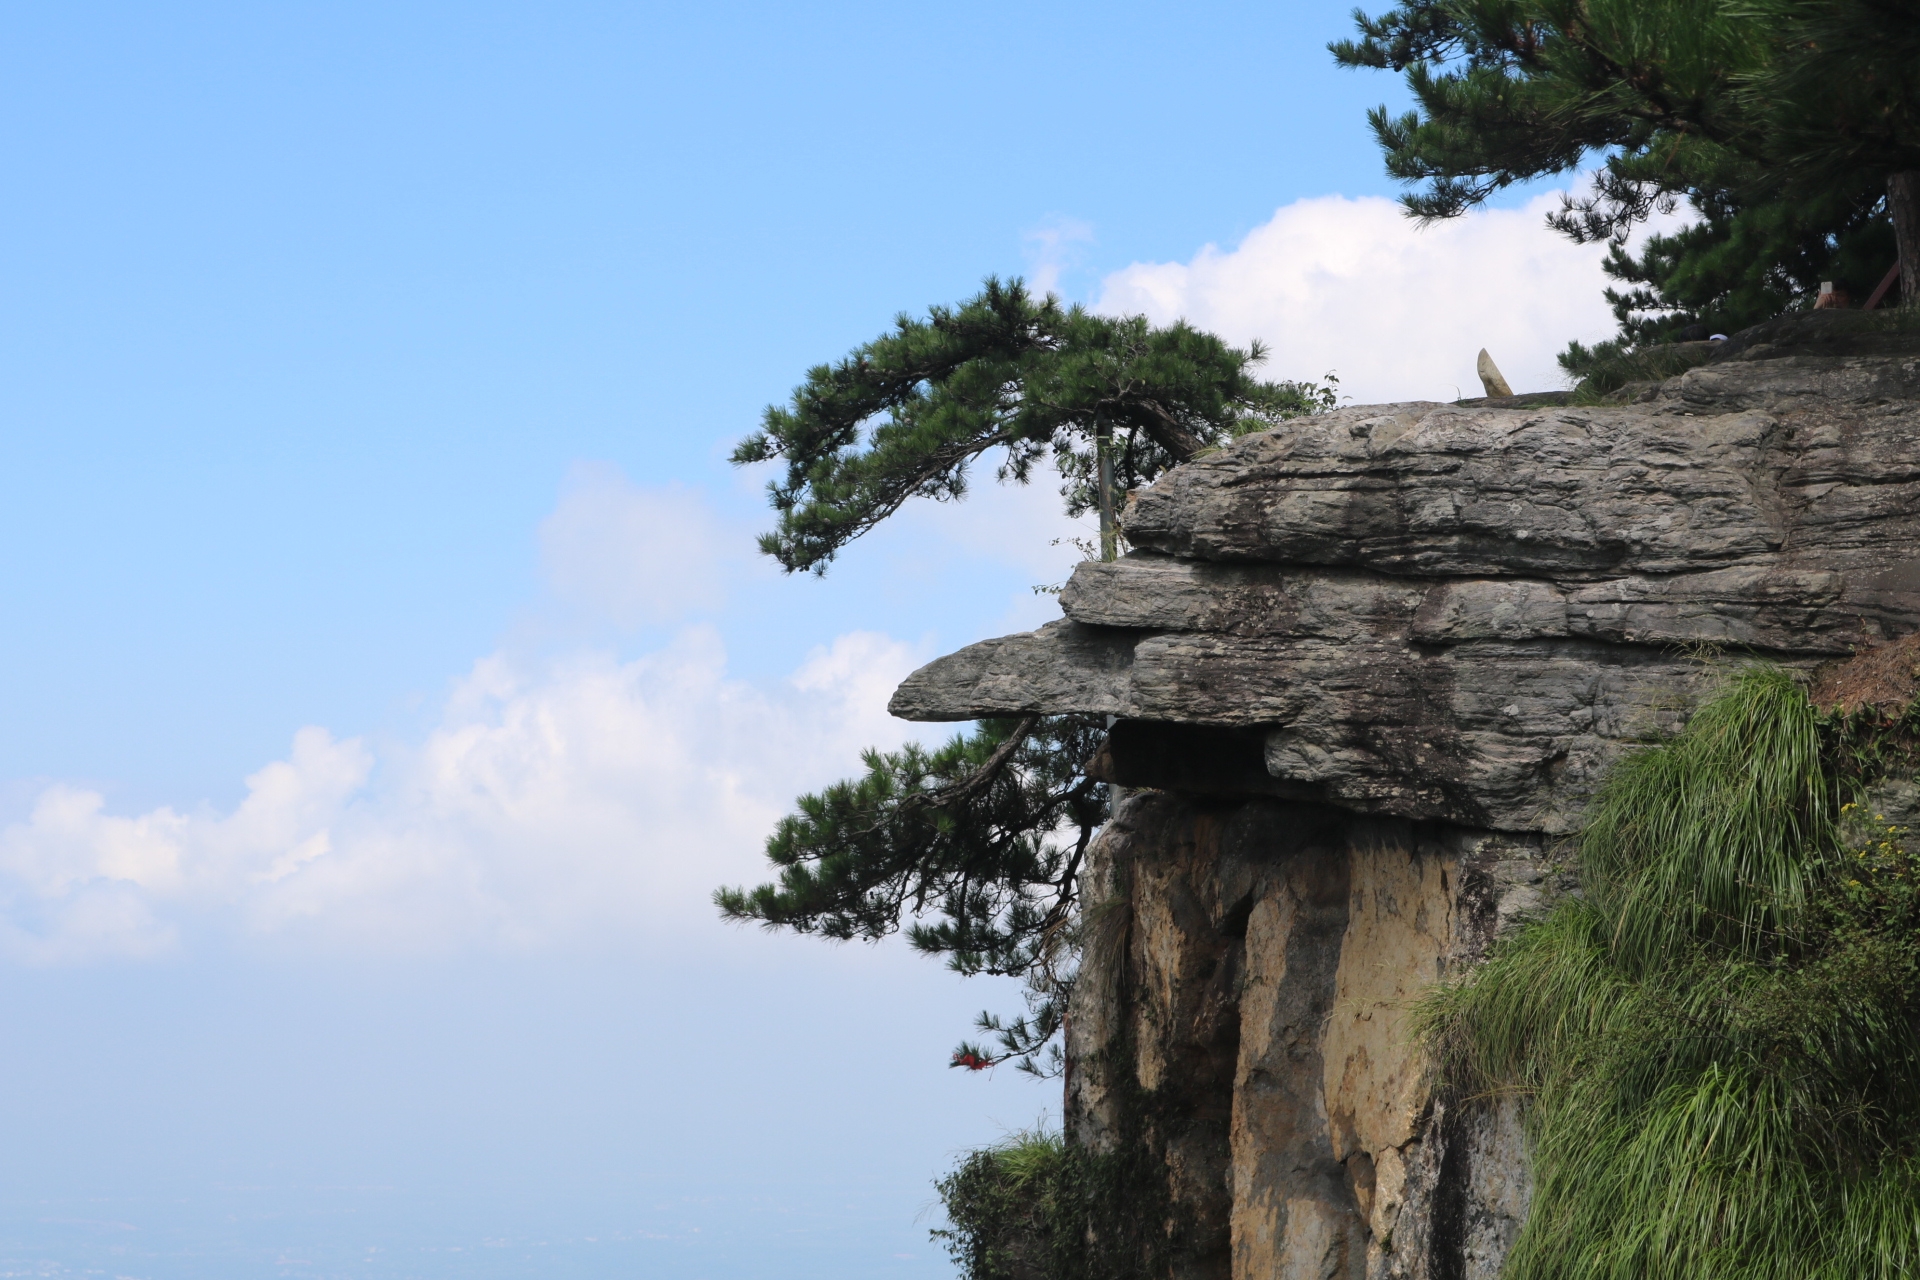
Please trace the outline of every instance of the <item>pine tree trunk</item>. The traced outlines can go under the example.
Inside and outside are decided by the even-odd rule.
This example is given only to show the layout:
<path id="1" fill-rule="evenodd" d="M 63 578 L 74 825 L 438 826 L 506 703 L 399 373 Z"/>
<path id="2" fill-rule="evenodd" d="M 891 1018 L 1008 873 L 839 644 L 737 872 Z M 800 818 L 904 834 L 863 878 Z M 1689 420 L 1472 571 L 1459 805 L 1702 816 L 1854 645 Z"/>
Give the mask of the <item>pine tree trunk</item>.
<path id="1" fill-rule="evenodd" d="M 1920 170 L 1891 174 L 1888 180 L 1888 203 L 1893 222 L 1901 270 L 1899 285 L 1902 304 L 1909 307 L 1920 303 Z"/>

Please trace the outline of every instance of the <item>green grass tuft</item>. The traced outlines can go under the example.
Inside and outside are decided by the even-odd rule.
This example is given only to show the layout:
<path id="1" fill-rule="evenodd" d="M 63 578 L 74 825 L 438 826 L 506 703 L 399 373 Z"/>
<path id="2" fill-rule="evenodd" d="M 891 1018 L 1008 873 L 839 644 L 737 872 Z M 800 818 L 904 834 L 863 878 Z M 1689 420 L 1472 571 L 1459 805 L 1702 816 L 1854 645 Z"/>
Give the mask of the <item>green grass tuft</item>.
<path id="1" fill-rule="evenodd" d="M 1619 766 L 1599 793 L 1581 843 L 1584 892 L 1498 947 L 1483 967 L 1429 995 L 1416 1018 L 1451 1091 L 1466 1099 L 1515 1094 L 1525 1097 L 1536 1179 L 1532 1210 L 1503 1273 L 1512 1280 L 1877 1279 L 1920 1274 L 1920 891 L 1920 867 L 1897 829 L 1863 831 L 1845 797 L 1860 781 L 1835 770 L 1833 732 L 1786 674 L 1758 667 L 1743 673 L 1672 741 L 1644 750 Z"/>
<path id="2" fill-rule="evenodd" d="M 945 1243 L 964 1280 L 1147 1280 L 1168 1275 L 1178 1234 L 1171 1224 L 1167 1202 L 1167 1167 L 1131 1120 L 1124 1120 L 1113 1150 L 1102 1154 L 1067 1142 L 1060 1133 L 1038 1129 L 1015 1133 L 993 1146 L 967 1153 L 957 1168 L 935 1184 L 949 1223 L 931 1234 Z M 1133 1121 L 1152 1108 L 1144 1097 L 1134 1096 Z"/>

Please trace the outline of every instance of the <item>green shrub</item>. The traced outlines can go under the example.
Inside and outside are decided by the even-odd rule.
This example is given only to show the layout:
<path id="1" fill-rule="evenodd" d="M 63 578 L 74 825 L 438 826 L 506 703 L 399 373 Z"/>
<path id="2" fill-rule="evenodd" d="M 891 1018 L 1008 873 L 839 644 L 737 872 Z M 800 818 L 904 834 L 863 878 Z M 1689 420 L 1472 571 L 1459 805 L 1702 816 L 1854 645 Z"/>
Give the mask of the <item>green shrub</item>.
<path id="1" fill-rule="evenodd" d="M 965 1280 L 1140 1280 L 1167 1273 L 1169 1237 L 1164 1162 L 1131 1123 L 1111 1153 L 1097 1154 L 1069 1143 L 1058 1133 L 1035 1130 L 1016 1133 L 1003 1142 L 968 1154 L 955 1171 L 936 1183 L 950 1226 L 931 1233 L 946 1243 Z"/>
<path id="2" fill-rule="evenodd" d="M 936 1184 L 952 1227 L 932 1234 L 945 1240 L 965 1280 L 1040 1280 L 1083 1274 L 1072 1267 L 1073 1254 L 1085 1235 L 1086 1213 L 1077 1159 L 1060 1134 L 1035 1130 L 1015 1134 L 1000 1144 L 970 1153 L 956 1170 Z"/>

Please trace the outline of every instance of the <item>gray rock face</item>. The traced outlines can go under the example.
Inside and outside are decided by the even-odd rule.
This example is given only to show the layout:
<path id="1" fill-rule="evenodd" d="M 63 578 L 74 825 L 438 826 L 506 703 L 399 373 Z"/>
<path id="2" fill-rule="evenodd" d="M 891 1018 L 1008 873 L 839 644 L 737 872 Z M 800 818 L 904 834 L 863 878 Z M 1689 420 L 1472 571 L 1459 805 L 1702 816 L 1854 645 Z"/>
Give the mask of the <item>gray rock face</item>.
<path id="1" fill-rule="evenodd" d="M 1734 565 L 1824 569 L 1876 567 L 1873 543 L 1915 530 L 1920 460 L 1910 447 L 1920 395 L 1920 359 L 1792 357 L 1776 360 L 1707 365 L 1671 380 L 1651 403 L 1616 408 L 1460 409 L 1433 403 L 1357 408 L 1292 423 L 1179 469 L 1135 501 L 1125 525 L 1135 547 L 1211 560 L 1353 567 L 1424 576 L 1526 576 L 1579 581 L 1689 572 Z M 1914 582 L 1862 585 L 1861 608 L 1913 611 Z"/>
<path id="2" fill-rule="evenodd" d="M 1082 564 L 1062 594 L 1063 622 L 969 647 L 916 672 L 894 696 L 894 713 L 915 720 L 1074 710 L 1160 723 L 1262 729 L 1269 774 L 1306 796 L 1365 812 L 1517 831 L 1568 832 L 1593 784 L 1626 744 L 1672 728 L 1728 659 L 1751 653 L 1806 667 L 1920 626 L 1920 357 L 1792 355 L 1704 365 L 1668 382 L 1651 402 L 1623 407 L 1461 408 L 1427 403 L 1356 408 L 1291 422 L 1177 469 L 1130 504 L 1124 528 L 1138 550 L 1115 564 Z"/>
<path id="3" fill-rule="evenodd" d="M 1741 334 L 1707 363 L 1619 405 L 1589 409 L 1522 396 L 1497 405 L 1375 405 L 1295 421 L 1178 468 L 1131 504 L 1123 525 L 1136 550 L 1120 562 L 1081 565 L 1061 595 L 1064 618 L 1037 631 L 976 644 L 920 669 L 898 689 L 892 710 L 913 720 L 1082 711 L 1116 718 L 1092 772 L 1132 791 L 1088 854 L 1088 940 L 1068 1022 L 1067 1124 L 1073 1140 L 1096 1152 L 1131 1148 L 1164 1174 L 1166 1273 L 1182 1280 L 1373 1280 L 1495 1276 L 1525 1219 L 1531 1192 L 1521 1112 L 1436 1096 L 1404 1015 L 1423 988 L 1482 960 L 1488 946 L 1572 889 L 1563 846 L 1601 775 L 1631 744 L 1678 728 L 1706 691 L 1748 654 L 1804 669 L 1920 629 L 1920 335 L 1870 332 L 1860 317 L 1830 312 Z M 1920 826 L 1920 787 L 1904 779 L 1868 797 L 1878 822 Z"/>

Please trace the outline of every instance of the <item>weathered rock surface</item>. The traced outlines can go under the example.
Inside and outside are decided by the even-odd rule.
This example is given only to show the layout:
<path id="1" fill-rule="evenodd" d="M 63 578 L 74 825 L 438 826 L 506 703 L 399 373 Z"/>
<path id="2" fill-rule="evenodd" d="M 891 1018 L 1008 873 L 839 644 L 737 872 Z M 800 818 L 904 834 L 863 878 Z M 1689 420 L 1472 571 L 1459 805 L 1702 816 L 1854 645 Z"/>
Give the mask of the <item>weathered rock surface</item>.
<path id="1" fill-rule="evenodd" d="M 1615 408 L 1459 409 L 1434 403 L 1356 408 L 1289 424 L 1179 469 L 1134 502 L 1125 526 L 1136 547 L 1212 560 L 1357 567 L 1424 576 L 1526 575 L 1575 581 L 1688 572 L 1738 564 L 1826 569 L 1886 567 L 1871 544 L 1915 528 L 1920 460 L 1907 445 L 1920 418 L 1920 358 L 1793 357 L 1706 365 L 1669 381 L 1651 403 Z M 1912 617 L 1915 582 L 1863 583 L 1859 607 Z"/>
<path id="2" fill-rule="evenodd" d="M 1520 1111 L 1437 1097 L 1405 1022 L 1410 1003 L 1434 981 L 1478 963 L 1491 943 L 1571 890 L 1563 842 L 1607 767 L 1635 742 L 1678 728 L 1705 691 L 1748 654 L 1813 672 L 1856 650 L 1920 631 L 1920 339 L 1830 312 L 1741 334 L 1708 363 L 1612 406 L 1586 409 L 1533 396 L 1477 405 L 1406 404 L 1349 409 L 1286 424 L 1176 469 L 1132 504 L 1124 520 L 1132 555 L 1079 568 L 1062 594 L 1063 620 L 938 659 L 902 684 L 892 709 L 912 720 L 1081 711 L 1115 718 L 1093 772 L 1131 791 L 1090 850 L 1084 893 L 1090 932 L 1068 1022 L 1068 1126 L 1074 1141 L 1155 1171 L 1153 1238 L 1164 1244 L 1164 1274 L 1184 1280 L 1492 1280 L 1525 1219 L 1530 1191 Z M 1835 701 L 1866 706 L 1912 694 L 1920 653 L 1908 643 L 1828 680 Z M 1905 779 L 1870 797 L 1884 821 L 1920 825 L 1920 787 Z"/>
<path id="3" fill-rule="evenodd" d="M 1516 1116 L 1445 1111 L 1403 1026 L 1411 998 L 1432 981 L 1476 961 L 1493 938 L 1539 909 L 1564 883 L 1547 865 L 1541 842 L 1264 799 L 1189 799 L 1164 791 L 1132 792 L 1092 848 L 1086 887 L 1091 932 L 1070 1011 L 1067 1115 L 1072 1139 L 1099 1153 L 1130 1152 L 1164 1173 L 1160 1194 L 1142 1198 L 1166 1215 L 1152 1233 L 1165 1241 L 1170 1276 L 1312 1280 L 1493 1274 L 1525 1213 L 1526 1186 Z"/>
<path id="4" fill-rule="evenodd" d="M 917 671 L 895 694 L 893 712 L 909 719 L 964 719 L 1036 711 L 1083 711 L 1148 722 L 1261 729 L 1268 773 L 1306 796 L 1366 812 L 1517 831 L 1569 831 L 1593 784 L 1626 744 L 1670 728 L 1716 674 L 1702 654 L 1755 654 L 1806 667 L 1920 626 L 1920 351 L 1912 356 L 1797 355 L 1710 363 L 1669 381 L 1650 403 L 1621 407 L 1464 408 L 1432 404 L 1373 406 L 1297 420 L 1177 469 L 1131 504 L 1124 525 L 1137 550 L 1118 563 L 1081 565 L 1061 596 L 1065 618 L 1038 631 L 979 643 Z"/>

